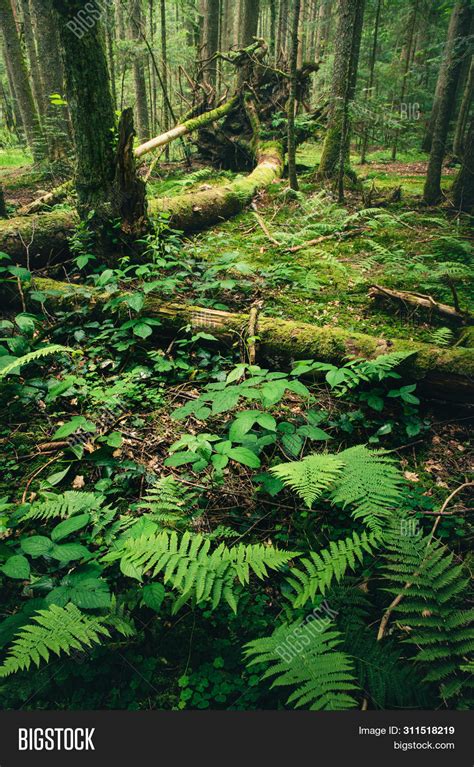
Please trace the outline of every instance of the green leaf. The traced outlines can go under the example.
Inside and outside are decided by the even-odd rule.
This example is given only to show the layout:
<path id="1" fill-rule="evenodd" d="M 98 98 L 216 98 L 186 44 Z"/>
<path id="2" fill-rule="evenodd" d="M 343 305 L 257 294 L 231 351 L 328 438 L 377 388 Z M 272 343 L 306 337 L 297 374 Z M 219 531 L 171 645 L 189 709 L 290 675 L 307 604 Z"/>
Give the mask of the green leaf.
<path id="1" fill-rule="evenodd" d="M 119 448 L 122 444 L 123 439 L 120 432 L 113 432 L 106 436 L 106 444 L 111 447 L 115 448 Z"/>
<path id="2" fill-rule="evenodd" d="M 81 514 L 65 520 L 57 525 L 51 532 L 51 538 L 54 542 L 58 542 L 72 533 L 82 529 L 90 522 L 90 514 Z"/>
<path id="3" fill-rule="evenodd" d="M 66 563 L 73 560 L 89 558 L 90 554 L 89 550 L 81 544 L 75 543 L 68 543 L 60 545 L 53 544 L 53 547 L 50 556 L 62 563 Z"/>
<path id="4" fill-rule="evenodd" d="M 95 424 L 87 420 L 84 416 L 80 415 L 81 416 L 75 416 L 69 421 L 59 427 L 53 435 L 52 440 L 59 440 L 71 435 L 80 429 L 86 432 L 95 432 L 96 428 Z"/>
<path id="5" fill-rule="evenodd" d="M 152 583 L 144 586 L 141 593 L 142 595 L 142 603 L 157 612 L 159 612 L 160 608 L 165 596 L 165 588 L 162 583 Z"/>
<path id="6" fill-rule="evenodd" d="M 145 339 L 152 335 L 152 329 L 148 323 L 142 322 L 138 322 L 133 327 L 133 334 L 141 338 Z"/>
<path id="7" fill-rule="evenodd" d="M 144 298 L 143 294 L 139 292 L 136 292 L 131 295 L 127 297 L 126 302 L 128 306 L 138 313 L 140 312 L 143 307 L 144 303 Z"/>
<path id="8" fill-rule="evenodd" d="M 34 535 L 21 540 L 20 545 L 22 550 L 27 554 L 33 557 L 50 556 L 54 546 L 53 542 L 48 538 L 44 536 Z"/>
<path id="9" fill-rule="evenodd" d="M 0 570 L 8 577 L 23 580 L 27 580 L 30 575 L 30 566 L 28 560 L 23 555 L 12 555 L 6 562 Z"/>
<path id="10" fill-rule="evenodd" d="M 229 459 L 227 455 L 214 454 L 211 458 L 211 461 L 215 469 L 221 470 L 227 466 Z"/>
<path id="11" fill-rule="evenodd" d="M 233 459 L 233 460 L 250 468 L 259 468 L 261 464 L 259 457 L 248 448 L 240 447 L 230 449 L 228 452 L 229 457 Z"/>

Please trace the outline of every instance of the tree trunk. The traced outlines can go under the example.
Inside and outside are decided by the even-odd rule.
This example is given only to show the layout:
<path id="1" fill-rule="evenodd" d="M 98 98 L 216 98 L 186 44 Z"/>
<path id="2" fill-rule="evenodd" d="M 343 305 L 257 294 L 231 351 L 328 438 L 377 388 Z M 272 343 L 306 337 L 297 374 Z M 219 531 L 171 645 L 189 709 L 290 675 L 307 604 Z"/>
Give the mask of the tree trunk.
<path id="1" fill-rule="evenodd" d="M 414 42 L 415 30 L 418 14 L 418 0 L 414 0 L 413 6 L 410 13 L 407 26 L 408 30 L 407 40 L 402 52 L 402 81 L 400 97 L 400 110 L 405 97 L 410 70 L 410 65 L 412 57 L 412 53 Z M 398 147 L 398 143 L 400 130 L 397 128 L 392 149 L 392 161 L 395 161 Z"/>
<path id="2" fill-rule="evenodd" d="M 115 124 L 114 106 L 110 86 L 102 24 L 100 18 L 80 35 L 76 33 L 77 13 L 82 10 L 86 13 L 84 0 L 54 0 L 54 7 L 58 15 L 58 27 L 64 54 L 64 63 L 69 106 L 71 110 L 77 158 L 76 181 L 79 216 L 85 219 L 94 211 L 92 224 L 100 230 L 111 218 L 110 200 L 114 173 L 114 151 L 113 147 Z"/>
<path id="3" fill-rule="evenodd" d="M 436 204 L 441 198 L 441 175 L 447 137 L 455 102 L 457 84 L 465 52 L 471 17 L 470 0 L 458 0 L 452 12 L 444 58 L 440 75 L 440 83 L 437 115 L 433 133 L 432 143 L 424 192 L 424 200 L 428 205 Z"/>
<path id="4" fill-rule="evenodd" d="M 377 53 L 379 29 L 380 25 L 380 17 L 382 4 L 382 0 L 377 0 L 372 45 L 369 64 L 369 77 L 367 87 L 365 93 L 365 100 L 366 110 L 371 99 L 372 101 L 375 72 L 375 65 Z M 367 122 L 363 132 L 361 156 L 360 163 L 365 165 L 368 147 L 369 135 L 369 130 L 368 115 L 366 112 L 366 120 Z"/>
<path id="5" fill-rule="evenodd" d="M 241 13 L 240 30 L 239 43 L 243 48 L 251 44 L 257 35 L 260 5 L 260 0 L 241 0 Z"/>
<path id="6" fill-rule="evenodd" d="M 133 122 L 133 110 L 129 108 L 123 111 L 118 128 L 118 139 L 115 158 L 115 175 L 112 194 L 112 216 L 120 219 L 122 233 L 135 239 L 144 235 L 148 228 L 146 190 L 146 183 L 137 176 L 133 146 L 133 142 L 135 134 Z"/>
<path id="7" fill-rule="evenodd" d="M 219 28 L 220 0 L 205 0 L 202 11 L 203 13 L 201 43 L 201 52 L 200 57 L 202 61 L 202 70 L 201 68 L 202 79 L 214 87 L 216 86 L 217 70 L 217 61 L 214 57 L 218 50 Z"/>
<path id="8" fill-rule="evenodd" d="M 257 322 L 256 333 L 259 339 L 259 353 L 264 361 L 278 368 L 298 359 L 314 359 L 335 364 L 343 364 L 349 356 L 372 358 L 388 352 L 408 351 L 415 352 L 403 365 L 404 376 L 419 379 L 425 395 L 455 402 L 471 401 L 474 393 L 474 351 L 467 348 L 439 348 L 433 345 L 395 338 L 388 340 L 331 326 L 323 327 L 259 315 Z M 196 330 L 208 330 L 216 338 L 225 343 L 235 343 L 236 333 L 240 338 L 249 326 L 249 315 L 230 313 L 191 305 L 167 303 L 150 293 L 145 298 L 144 315 L 160 318 L 160 334 L 167 333 L 173 335 L 187 325 Z M 84 305 L 88 300 L 101 317 L 101 309 L 104 303 L 109 300 L 109 294 L 92 288 L 46 279 L 36 279 L 34 288 L 46 293 L 46 305 L 49 311 Z"/>
<path id="9" fill-rule="evenodd" d="M 455 156 L 460 160 L 463 155 L 464 139 L 469 115 L 469 111 L 474 97 L 474 56 L 472 56 L 460 106 L 459 112 L 456 125 L 453 143 L 453 151 Z"/>
<path id="10" fill-rule="evenodd" d="M 165 132 L 169 131 L 170 119 L 168 104 L 169 99 L 168 90 L 168 74 L 167 51 L 166 15 L 166 7 L 165 0 L 160 0 L 160 13 L 161 35 L 162 76 L 163 104 L 163 127 Z M 167 152 L 166 156 L 169 160 L 169 151 L 167 147 L 166 152 Z"/>
<path id="11" fill-rule="evenodd" d="M 51 162 L 61 159 L 70 151 L 71 137 L 69 122 L 68 108 L 64 105 L 52 104 L 50 98 L 52 94 L 59 94 L 62 98 L 65 94 L 64 70 L 61 58 L 59 35 L 54 19 L 52 0 L 30 0 L 38 52 L 38 56 L 44 100 L 44 128 L 48 145 L 49 158 Z"/>
<path id="12" fill-rule="evenodd" d="M 3 34 L 6 56 L 8 60 L 14 86 L 15 94 L 21 115 L 27 143 L 30 148 L 35 162 L 41 161 L 44 157 L 44 146 L 39 119 L 28 77 L 28 73 L 22 51 L 12 7 L 10 0 L 0 0 L 0 24 Z"/>
<path id="13" fill-rule="evenodd" d="M 462 163 L 461 168 L 454 182 L 452 191 L 454 204 L 457 209 L 472 213 L 474 214 L 474 116 L 472 116 L 468 132 L 466 137 Z"/>
<path id="14" fill-rule="evenodd" d="M 349 132 L 344 130 L 345 122 L 349 122 L 348 115 L 350 101 L 353 96 L 357 71 L 357 63 L 360 46 L 360 39 L 363 8 L 363 0 L 340 0 L 339 7 L 339 16 L 332 83 L 332 100 L 327 130 L 319 170 L 319 177 L 323 179 L 334 177 L 341 160 L 346 154 L 345 138 Z"/>
<path id="15" fill-rule="evenodd" d="M 295 116 L 297 76 L 298 42 L 298 37 L 300 10 L 300 0 L 294 0 L 291 34 L 290 69 L 290 90 L 287 109 L 288 117 L 288 172 L 290 188 L 294 190 L 298 190 L 298 184 L 296 170 L 296 150 L 295 127 Z"/>
<path id="16" fill-rule="evenodd" d="M 135 88 L 137 132 L 140 141 L 146 141 L 150 136 L 150 128 L 144 60 L 143 54 L 141 50 L 144 36 L 144 27 L 141 0 L 131 0 L 130 11 L 130 37 L 135 40 L 139 48 L 135 53 L 133 63 L 133 71 Z"/>
<path id="17" fill-rule="evenodd" d="M 23 17 L 23 25 L 24 37 L 30 69 L 30 80 L 38 114 L 41 120 L 45 111 L 45 99 L 42 87 L 38 57 L 32 23 L 30 3 L 29 0 L 21 0 L 21 6 Z"/>

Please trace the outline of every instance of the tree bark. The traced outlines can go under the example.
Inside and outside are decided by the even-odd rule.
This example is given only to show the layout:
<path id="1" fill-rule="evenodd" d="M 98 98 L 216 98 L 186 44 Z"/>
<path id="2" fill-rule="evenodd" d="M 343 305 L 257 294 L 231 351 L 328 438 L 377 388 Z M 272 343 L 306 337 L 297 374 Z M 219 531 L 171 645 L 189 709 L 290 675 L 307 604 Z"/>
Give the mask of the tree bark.
<path id="1" fill-rule="evenodd" d="M 33 30 L 30 4 L 29 0 L 21 0 L 21 6 L 23 17 L 23 25 L 24 37 L 28 58 L 30 70 L 30 78 L 37 111 L 41 121 L 45 111 L 45 99 L 43 91 L 39 66 L 38 54 Z"/>
<path id="2" fill-rule="evenodd" d="M 260 6 L 260 0 L 241 0 L 241 11 L 240 30 L 239 43 L 243 48 L 251 44 L 257 35 Z"/>
<path id="3" fill-rule="evenodd" d="M 43 98 L 44 128 L 48 145 L 48 152 L 50 163 L 62 159 L 70 149 L 72 135 L 70 130 L 68 110 L 67 106 L 51 104 L 51 94 L 65 95 L 64 69 L 61 59 L 59 35 L 54 20 L 54 14 L 52 0 L 30 0 L 38 52 L 38 60 L 40 69 Z"/>
<path id="4" fill-rule="evenodd" d="M 395 338 L 390 340 L 329 326 L 323 327 L 259 315 L 256 331 L 259 338 L 259 353 L 264 360 L 277 369 L 295 360 L 312 358 L 320 361 L 338 364 L 346 362 L 348 356 L 371 358 L 390 352 L 406 351 L 414 354 L 403 363 L 403 375 L 418 379 L 425 395 L 448 401 L 460 402 L 471 401 L 474 393 L 474 350 L 467 348 L 439 348 L 433 345 Z M 249 325 L 249 315 L 224 312 L 191 305 L 167 303 L 150 293 L 145 298 L 144 315 L 160 318 L 160 334 L 166 333 L 174 335 L 182 328 L 189 325 L 194 329 L 209 330 L 215 338 L 223 342 L 235 343 L 236 332 L 240 337 Z M 93 288 L 58 282 L 48 279 L 35 279 L 33 288 L 46 294 L 46 305 L 50 311 L 57 309 L 62 310 L 89 302 L 100 315 L 103 304 L 109 300 L 109 295 Z"/>
<path id="5" fill-rule="evenodd" d="M 298 190 L 298 183 L 296 171 L 296 149 L 295 126 L 296 91 L 297 83 L 298 36 L 299 25 L 300 9 L 300 0 L 294 0 L 291 36 L 290 67 L 290 88 L 287 111 L 288 129 L 288 155 L 287 153 L 289 184 L 291 189 Z"/>
<path id="6" fill-rule="evenodd" d="M 150 129 L 145 70 L 143 53 L 141 49 L 144 35 L 144 26 L 141 0 L 131 0 L 130 11 L 130 37 L 135 40 L 139 49 L 134 56 L 133 64 L 136 104 L 136 119 L 138 136 L 140 141 L 146 141 L 150 136 Z"/>
<path id="7" fill-rule="evenodd" d="M 454 182 L 452 190 L 453 200 L 454 204 L 457 209 L 472 213 L 474 214 L 474 116 L 473 114 L 466 138 L 461 168 Z"/>
<path id="8" fill-rule="evenodd" d="M 30 148 L 35 162 L 41 161 L 44 157 L 44 146 L 40 123 L 29 80 L 25 61 L 22 51 L 12 7 L 11 0 L 0 0 L 0 24 L 3 34 L 6 56 L 8 60 L 16 97 L 20 112 L 27 142 Z"/>
<path id="9" fill-rule="evenodd" d="M 78 200 L 78 214 L 85 219 L 94 211 L 92 223 L 99 231 L 111 218 L 110 200 L 114 174 L 114 151 L 113 147 L 115 124 L 114 106 L 110 86 L 102 24 L 100 18 L 81 35 L 74 33 L 78 10 L 86 13 L 84 0 L 54 0 L 54 7 L 58 15 L 58 27 L 64 54 L 64 62 L 68 99 L 72 117 L 77 158 L 76 185 Z"/>
<path id="10" fill-rule="evenodd" d="M 441 175 L 445 152 L 446 142 L 455 101 L 457 84 L 465 52 L 471 17 L 470 0 L 458 0 L 453 10 L 450 22 L 447 42 L 442 67 L 436 120 L 434 128 L 428 169 L 424 189 L 424 201 L 430 205 L 438 203 L 442 197 L 441 186 Z"/>
<path id="11" fill-rule="evenodd" d="M 418 16 L 418 0 L 414 0 L 407 24 L 408 30 L 407 40 L 402 52 L 402 77 L 401 90 L 399 102 L 401 106 L 404 101 L 409 75 L 415 36 L 415 29 Z M 400 130 L 396 128 L 392 152 L 392 161 L 396 160 Z"/>
<path id="12" fill-rule="evenodd" d="M 377 53 L 382 0 L 377 0 L 374 25 L 373 38 L 369 64 L 369 77 L 367 87 L 365 93 L 365 101 L 366 109 L 373 96 L 373 90 L 375 74 L 375 65 Z M 365 125 L 362 141 L 362 146 L 360 163 L 365 165 L 368 147 L 369 135 L 369 131 L 368 114 L 366 114 L 366 127 Z"/>
<path id="13" fill-rule="evenodd" d="M 319 177 L 323 179 L 334 177 L 341 157 L 341 149 L 343 138 L 344 118 L 349 106 L 352 77 L 351 73 L 354 68 L 353 56 L 355 52 L 354 43 L 357 13 L 360 5 L 360 0 L 340 0 L 339 7 L 339 15 L 332 82 L 332 99 L 328 124 L 319 169 Z"/>
<path id="14" fill-rule="evenodd" d="M 462 97 L 453 140 L 453 151 L 455 156 L 459 159 L 463 157 L 464 138 L 468 121 L 469 111 L 473 101 L 474 95 L 474 56 L 471 56 L 470 65 Z"/>
<path id="15" fill-rule="evenodd" d="M 168 105 L 169 98 L 168 91 L 168 73 L 167 50 L 166 14 L 166 9 L 165 0 L 160 0 L 160 14 L 161 36 L 162 73 L 163 105 L 163 125 L 165 133 L 169 130 L 170 120 Z M 170 157 L 168 152 L 167 159 Z"/>
<path id="16" fill-rule="evenodd" d="M 203 17 L 202 21 L 200 46 L 201 50 L 200 57 L 202 62 L 201 73 L 202 79 L 214 87 L 216 86 L 217 70 L 217 61 L 214 57 L 218 50 L 219 28 L 220 0 L 205 0 L 202 9 Z"/>

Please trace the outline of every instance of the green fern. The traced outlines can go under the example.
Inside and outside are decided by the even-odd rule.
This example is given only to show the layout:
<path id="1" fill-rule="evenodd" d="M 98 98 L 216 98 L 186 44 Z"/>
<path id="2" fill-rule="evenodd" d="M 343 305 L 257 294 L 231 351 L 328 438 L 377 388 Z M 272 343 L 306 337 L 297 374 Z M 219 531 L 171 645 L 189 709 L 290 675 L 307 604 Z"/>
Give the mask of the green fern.
<path id="1" fill-rule="evenodd" d="M 230 548 L 222 543 L 211 552 L 211 541 L 204 536 L 185 532 L 180 539 L 174 530 L 126 538 L 116 550 L 104 556 L 104 561 L 111 562 L 120 559 L 120 566 L 124 574 L 141 580 L 145 573 L 149 573 L 153 578 L 162 573 L 164 584 L 168 583 L 181 594 L 173 606 L 174 613 L 191 598 L 198 604 L 209 601 L 214 610 L 224 598 L 233 611 L 237 610 L 236 579 L 243 585 L 248 584 L 251 571 L 261 580 L 268 575 L 268 570 L 279 570 L 295 556 L 295 552 L 284 552 L 258 544 L 249 545 L 239 544 Z"/>
<path id="2" fill-rule="evenodd" d="M 381 543 L 381 536 L 378 531 L 370 533 L 363 531 L 360 535 L 356 532 L 344 540 L 330 542 L 329 546 L 318 553 L 310 552 L 308 557 L 301 560 L 301 564 L 305 568 L 304 572 L 295 568 L 291 570 L 291 576 L 288 581 L 296 592 L 293 602 L 293 607 L 302 607 L 309 601 L 313 602 L 318 592 L 324 595 L 335 579 L 338 583 L 345 576 L 348 570 L 353 570 L 362 563 L 365 552 L 372 555 Z"/>
<path id="3" fill-rule="evenodd" d="M 357 689 L 354 677 L 354 667 L 349 655 L 336 649 L 341 644 L 342 636 L 332 625 L 315 625 L 310 621 L 303 625 L 294 624 L 280 626 L 271 636 L 251 641 L 244 648 L 247 665 L 263 664 L 268 667 L 261 677 L 262 680 L 276 676 L 271 687 L 288 686 L 294 688 L 286 703 L 295 708 L 304 707 L 313 710 L 343 710 L 353 708 L 357 705 L 355 700 L 348 692 Z"/>
<path id="4" fill-rule="evenodd" d="M 30 507 L 22 516 L 21 521 L 32 520 L 47 520 L 56 518 L 60 518 L 64 519 L 80 513 L 93 510 L 97 510 L 103 503 L 105 497 L 93 492 L 66 491 L 62 494 L 47 493 L 45 499 L 33 502 Z"/>
<path id="5" fill-rule="evenodd" d="M 191 517 L 190 513 L 196 502 L 196 493 L 192 491 L 181 482 L 169 476 L 160 478 L 147 492 L 137 505 L 150 511 L 150 518 L 165 527 L 179 527 L 188 522 Z"/>
<path id="6" fill-rule="evenodd" d="M 462 610 L 460 604 L 469 584 L 469 578 L 464 574 L 462 565 L 456 564 L 453 553 L 440 543 L 420 533 L 410 536 L 401 536 L 396 525 L 388 531 L 385 557 L 384 576 L 389 585 L 385 589 L 393 594 L 403 596 L 393 610 L 398 625 L 407 642 L 417 648 L 414 660 L 426 669 L 425 681 L 443 684 L 443 697 L 447 698 L 459 693 L 464 686 L 473 683 L 461 671 L 474 647 L 474 630 L 470 625 L 474 616 L 474 609 Z"/>
<path id="7" fill-rule="evenodd" d="M 441 327 L 433 331 L 431 335 L 431 342 L 435 345 L 443 347 L 449 346 L 452 341 L 454 336 L 453 331 L 449 328 L 445 327 Z"/>
<path id="8" fill-rule="evenodd" d="M 52 344 L 36 350 L 16 359 L 1 369 L 0 370 L 0 380 L 1 380 L 18 368 L 28 364 L 48 355 L 63 352 L 75 352 L 72 348 L 56 344 Z"/>
<path id="9" fill-rule="evenodd" d="M 382 450 L 369 450 L 363 444 L 347 449 L 336 455 L 326 454 L 316 454 L 306 457 L 299 461 L 289 462 L 273 467 L 270 471 L 297 492 L 309 508 L 321 496 L 326 495 L 335 504 L 344 507 L 353 506 L 352 515 L 354 519 L 359 519 L 368 527 L 373 530 L 379 529 L 382 523 L 401 502 L 403 478 L 394 461 Z"/>
<path id="10" fill-rule="evenodd" d="M 331 496 L 332 502 L 345 508 L 349 505 L 353 507 L 352 518 L 361 520 L 367 527 L 373 530 L 380 528 L 384 520 L 392 514 L 393 510 L 398 508 L 402 500 L 403 477 L 394 460 L 388 456 L 386 451 L 380 450 L 370 450 L 361 444 L 347 449 L 338 454 L 338 458 L 344 463 L 344 470 L 340 479 Z"/>
<path id="11" fill-rule="evenodd" d="M 344 465 L 338 456 L 327 454 L 315 454 L 306 457 L 299 461 L 287 462 L 273 467 L 269 470 L 298 494 L 310 509 L 314 502 L 333 487 L 343 471 Z"/>
<path id="12" fill-rule="evenodd" d="M 70 603 L 63 607 L 52 604 L 48 609 L 39 610 L 33 618 L 34 622 L 22 627 L 13 643 L 8 656 L 0 668 L 0 677 L 5 677 L 20 670 L 29 669 L 32 663 L 39 667 L 42 660 L 49 661 L 51 651 L 57 655 L 63 653 L 70 654 L 72 650 L 84 651 L 85 649 L 101 642 L 101 636 L 111 636 L 102 619 L 83 614 L 74 604 Z"/>

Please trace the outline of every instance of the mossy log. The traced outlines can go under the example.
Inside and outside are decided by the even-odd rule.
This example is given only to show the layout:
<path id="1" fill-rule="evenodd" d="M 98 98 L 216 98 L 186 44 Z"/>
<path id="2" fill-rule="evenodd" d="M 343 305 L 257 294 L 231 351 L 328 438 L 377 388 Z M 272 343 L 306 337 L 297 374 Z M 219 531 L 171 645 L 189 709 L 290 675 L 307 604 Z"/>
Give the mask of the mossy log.
<path id="1" fill-rule="evenodd" d="M 163 212 L 168 213 L 171 226 L 182 231 L 194 231 L 210 226 L 237 214 L 250 202 L 257 191 L 267 186 L 282 175 L 284 164 L 283 147 L 277 142 L 260 142 L 256 153 L 257 165 L 252 173 L 227 184 L 215 187 L 204 191 L 184 194 L 173 197 L 153 199 L 149 201 L 148 209 L 151 215 Z M 25 217 L 17 217 L 4 221 L 0 221 L 0 251 L 6 252 L 16 262 L 26 264 L 27 247 L 29 243 L 29 261 L 31 268 L 37 268 L 55 259 L 62 258 L 68 251 L 68 238 L 80 219 L 75 212 L 60 212 L 40 213 L 39 215 Z"/>
<path id="2" fill-rule="evenodd" d="M 377 285 L 372 285 L 369 290 L 369 296 L 375 300 L 384 302 L 389 301 L 393 301 L 398 304 L 416 311 L 420 310 L 431 314 L 435 314 L 443 318 L 459 324 L 463 324 L 472 323 L 472 318 L 467 312 L 459 312 L 453 307 L 436 301 L 429 295 L 421 294 L 409 291 L 403 291 L 391 289 Z"/>
<path id="3" fill-rule="evenodd" d="M 149 152 L 160 147 L 165 146 L 176 139 L 200 129 L 205 126 L 227 115 L 235 106 L 238 100 L 237 96 L 233 98 L 216 108 L 187 120 L 164 133 L 142 144 L 134 150 L 135 157 L 139 158 Z"/>
<path id="4" fill-rule="evenodd" d="M 331 326 L 322 327 L 260 315 L 255 329 L 259 339 L 259 357 L 275 368 L 287 366 L 291 360 L 311 358 L 326 362 L 341 364 L 350 356 L 370 358 L 389 352 L 410 351 L 415 353 L 403 363 L 406 377 L 418 380 L 425 396 L 451 402 L 472 402 L 474 391 L 474 350 L 466 348 L 441 348 L 428 344 L 399 339 L 384 339 Z M 232 313 L 183 304 L 167 303 L 151 293 L 146 296 L 143 311 L 146 316 L 155 317 L 161 321 L 160 332 L 168 337 L 189 325 L 194 329 L 206 330 L 221 342 L 233 344 L 249 333 L 250 313 Z M 96 289 L 45 279 L 35 279 L 34 288 L 47 293 L 46 304 L 49 311 L 80 306 L 88 302 L 92 310 L 101 313 L 103 304 L 109 299 L 110 295 Z"/>

